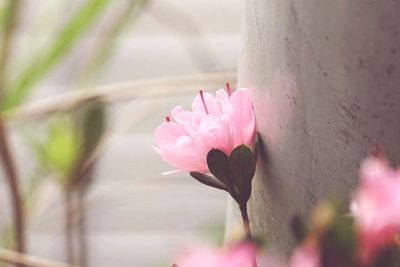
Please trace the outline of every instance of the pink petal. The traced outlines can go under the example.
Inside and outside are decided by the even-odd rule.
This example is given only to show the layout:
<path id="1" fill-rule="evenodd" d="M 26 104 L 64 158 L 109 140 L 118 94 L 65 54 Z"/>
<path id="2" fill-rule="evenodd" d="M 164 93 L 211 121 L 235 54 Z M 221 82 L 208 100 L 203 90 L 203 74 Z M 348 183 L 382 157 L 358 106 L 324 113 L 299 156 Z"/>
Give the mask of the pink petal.
<path id="1" fill-rule="evenodd" d="M 233 107 L 232 117 L 234 128 L 233 140 L 234 146 L 245 144 L 249 146 L 253 143 L 255 135 L 255 120 L 251 97 L 249 90 L 244 88 L 242 88 L 235 91 L 230 98 L 230 102 Z"/>
<path id="2" fill-rule="evenodd" d="M 167 145 L 160 148 L 160 154 L 163 159 L 170 164 L 178 169 L 188 171 L 199 171 L 203 172 L 207 170 L 207 166 L 203 160 L 198 157 L 194 150 L 192 143 L 185 143 L 181 140 L 178 140 L 179 144 L 175 145 Z"/>
<path id="3" fill-rule="evenodd" d="M 371 156 L 362 163 L 360 173 L 360 185 L 356 193 L 353 198 L 353 212 L 356 221 L 359 226 L 361 239 L 363 247 L 363 255 L 369 257 L 381 247 L 393 242 L 394 236 L 400 228 L 400 196 L 399 192 L 400 184 L 400 176 L 398 172 L 392 169 L 386 161 Z"/>
<path id="4" fill-rule="evenodd" d="M 212 94 L 208 93 L 203 94 L 208 113 L 211 115 L 221 115 L 221 109 L 220 105 L 218 101 Z M 192 109 L 194 113 L 205 114 L 207 114 L 205 110 L 205 108 L 200 95 L 197 95 L 192 103 Z"/>
<path id="5" fill-rule="evenodd" d="M 186 133 L 182 127 L 178 124 L 173 122 L 165 122 L 162 124 L 156 129 L 155 134 L 155 141 L 156 145 L 160 147 L 167 144 L 175 143 L 176 139 L 180 137 L 181 136 L 186 135 Z"/>
<path id="6" fill-rule="evenodd" d="M 203 114 L 197 114 L 192 112 L 186 111 L 184 111 L 182 107 L 178 106 L 173 109 L 171 114 L 178 124 L 190 135 L 191 135 L 197 132 L 199 123 L 201 119 L 202 116 L 206 116 Z"/>
<path id="7" fill-rule="evenodd" d="M 303 245 L 303 246 L 295 250 L 295 251 L 291 259 L 289 267 L 319 267 L 319 260 L 320 262 L 319 256 L 318 249 L 312 245 Z"/>

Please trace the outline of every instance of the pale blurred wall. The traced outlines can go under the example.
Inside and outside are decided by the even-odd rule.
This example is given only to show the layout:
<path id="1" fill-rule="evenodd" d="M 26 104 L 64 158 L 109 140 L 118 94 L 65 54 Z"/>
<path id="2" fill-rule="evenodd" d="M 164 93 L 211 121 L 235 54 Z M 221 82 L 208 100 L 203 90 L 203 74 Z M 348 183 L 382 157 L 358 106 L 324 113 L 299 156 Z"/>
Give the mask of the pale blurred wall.
<path id="1" fill-rule="evenodd" d="M 136 23 L 132 20 L 128 23 L 118 41 L 111 59 L 97 82 L 99 84 L 120 82 L 152 77 L 175 75 L 182 75 L 202 72 L 228 70 L 236 70 L 240 44 L 241 12 L 243 5 L 241 0 L 202 1 L 157 0 L 150 1 L 146 12 L 141 15 Z M 62 17 L 69 16 L 82 1 L 78 0 L 73 1 L 57 0 L 52 3 L 42 0 L 29 0 L 22 13 L 30 15 L 24 16 L 19 35 L 19 54 L 25 56 L 40 51 L 41 44 L 52 41 L 53 34 L 63 21 Z M 127 1 L 121 0 L 113 0 L 103 19 L 98 27 L 94 27 L 91 31 L 71 54 L 41 86 L 50 87 L 68 86 L 79 73 L 79 68 L 84 63 L 86 55 L 91 52 L 92 44 L 101 41 L 108 25 L 107 17 L 124 9 Z M 24 60 L 17 60 L 16 66 L 24 64 Z M 27 30 L 35 26 L 34 32 Z M 51 27 L 48 27 L 50 21 Z"/>

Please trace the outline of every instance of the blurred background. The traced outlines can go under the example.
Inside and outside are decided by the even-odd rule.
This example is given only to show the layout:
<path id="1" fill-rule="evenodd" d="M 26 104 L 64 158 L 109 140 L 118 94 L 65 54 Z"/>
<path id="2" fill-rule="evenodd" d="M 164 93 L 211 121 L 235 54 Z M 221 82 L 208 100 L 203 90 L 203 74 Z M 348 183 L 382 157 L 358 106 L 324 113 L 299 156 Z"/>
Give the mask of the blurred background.
<path id="1" fill-rule="evenodd" d="M 3 248 L 20 250 L 32 255 L 80 266 L 170 266 L 173 256 L 182 248 L 208 241 L 221 242 L 223 236 L 227 195 L 199 184 L 187 174 L 160 175 L 173 169 L 163 162 L 153 149 L 153 132 L 164 120 L 174 106 L 179 105 L 189 108 L 192 100 L 200 89 L 213 91 L 228 82 L 235 87 L 237 63 L 240 51 L 241 12 L 244 4 L 242 0 L 201 1 L 185 0 L 11 0 L 0 2 L 0 21 L 2 42 L 0 50 L 1 144 L 2 171 L 0 202 L 0 240 Z M 25 229 L 25 244 L 19 244 L 13 233 L 19 228 L 15 223 L 15 191 L 19 192 L 25 225 L 19 227 Z"/>

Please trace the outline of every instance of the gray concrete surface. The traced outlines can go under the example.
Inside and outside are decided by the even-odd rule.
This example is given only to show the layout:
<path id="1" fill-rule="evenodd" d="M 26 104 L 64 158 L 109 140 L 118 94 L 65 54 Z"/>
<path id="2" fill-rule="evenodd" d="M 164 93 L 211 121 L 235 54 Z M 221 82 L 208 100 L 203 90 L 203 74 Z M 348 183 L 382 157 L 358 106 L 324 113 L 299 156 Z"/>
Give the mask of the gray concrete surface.
<path id="1" fill-rule="evenodd" d="M 253 227 L 260 234 L 269 236 L 271 243 L 287 253 L 293 244 L 290 232 L 287 227 L 289 219 L 296 213 L 307 214 L 318 200 L 331 196 L 346 198 L 356 184 L 358 164 L 378 142 L 391 161 L 398 164 L 400 160 L 400 131 L 399 127 L 400 117 L 399 95 L 400 75 L 399 69 L 400 55 L 400 2 L 389 0 L 380 1 L 360 0 L 318 1 L 262 0 L 247 1 L 243 45 L 239 68 L 239 84 L 253 89 L 257 122 L 263 144 L 259 159 L 250 210 Z"/>

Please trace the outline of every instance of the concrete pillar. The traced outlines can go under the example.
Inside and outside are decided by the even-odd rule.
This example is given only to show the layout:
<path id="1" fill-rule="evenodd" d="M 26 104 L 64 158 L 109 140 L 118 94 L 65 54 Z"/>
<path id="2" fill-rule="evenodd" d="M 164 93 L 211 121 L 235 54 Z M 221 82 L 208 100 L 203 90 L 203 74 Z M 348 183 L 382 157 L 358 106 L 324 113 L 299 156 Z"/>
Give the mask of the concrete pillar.
<path id="1" fill-rule="evenodd" d="M 400 157 L 400 0 L 338 0 L 332 1 L 310 0 L 247 0 L 246 4 L 242 53 L 239 66 L 239 85 L 253 89 L 258 126 L 263 143 L 259 159 L 250 206 L 250 214 L 254 231 L 269 238 L 270 242 L 287 253 L 293 245 L 287 222 L 296 213 L 307 214 L 319 200 L 331 196 L 346 198 L 357 183 L 357 175 L 359 164 L 377 142 L 392 162 L 398 164 Z"/>

